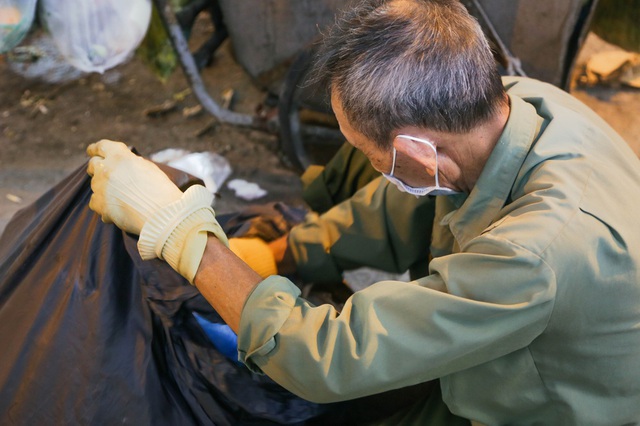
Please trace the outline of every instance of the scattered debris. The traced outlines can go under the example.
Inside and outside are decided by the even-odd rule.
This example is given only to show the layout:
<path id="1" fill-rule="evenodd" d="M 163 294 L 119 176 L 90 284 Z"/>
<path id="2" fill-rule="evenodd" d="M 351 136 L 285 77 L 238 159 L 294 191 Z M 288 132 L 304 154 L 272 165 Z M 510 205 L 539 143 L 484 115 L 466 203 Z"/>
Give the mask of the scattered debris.
<path id="1" fill-rule="evenodd" d="M 192 92 L 190 88 L 188 88 L 174 94 L 173 97 L 174 100 L 180 102 L 184 101 Z"/>
<path id="2" fill-rule="evenodd" d="M 10 201 L 17 204 L 22 203 L 23 199 L 20 197 L 16 195 L 9 193 L 10 194 L 6 194 L 6 198 Z"/>
<path id="3" fill-rule="evenodd" d="M 20 100 L 20 106 L 26 109 L 30 109 L 30 114 L 34 117 L 37 113 L 46 114 L 50 111 L 49 110 L 45 103 L 48 100 L 44 97 L 32 94 L 30 90 L 25 90 Z"/>
<path id="4" fill-rule="evenodd" d="M 227 187 L 232 190 L 235 191 L 235 195 L 239 198 L 241 198 L 249 201 L 260 198 L 266 195 L 267 191 L 263 189 L 256 184 L 247 181 L 242 179 L 234 179 L 228 182 Z"/>
<path id="5" fill-rule="evenodd" d="M 218 123 L 217 119 L 213 118 L 215 119 L 210 120 L 207 124 L 195 132 L 194 131 L 194 136 L 198 138 L 203 136 L 216 128 Z"/>
<path id="6" fill-rule="evenodd" d="M 176 109 L 177 105 L 175 101 L 169 100 L 165 100 L 162 104 L 150 107 L 144 110 L 145 116 L 152 117 L 159 117 L 164 115 Z"/>
<path id="7" fill-rule="evenodd" d="M 613 50 L 597 53 L 591 57 L 586 64 L 584 73 L 579 79 L 579 83 L 591 86 L 599 84 L 614 85 L 622 84 L 631 87 L 640 88 L 640 54 L 628 52 L 623 50 Z"/>
<path id="8" fill-rule="evenodd" d="M 621 83 L 627 86 L 640 89 L 640 59 L 634 66 L 628 69 L 620 79 Z"/>
<path id="9" fill-rule="evenodd" d="M 235 95 L 235 91 L 234 90 L 230 88 L 231 89 L 226 89 L 222 94 L 222 108 L 229 110 L 233 109 L 232 108 Z"/>
<path id="10" fill-rule="evenodd" d="M 202 105 L 195 105 L 197 106 L 189 107 L 185 107 L 183 110 L 183 116 L 187 118 L 191 118 L 201 114 L 203 110 L 203 109 Z"/>
<path id="11" fill-rule="evenodd" d="M 104 84 L 110 86 L 114 86 L 118 84 L 124 77 L 123 73 L 116 69 L 111 69 L 102 74 L 101 79 Z"/>

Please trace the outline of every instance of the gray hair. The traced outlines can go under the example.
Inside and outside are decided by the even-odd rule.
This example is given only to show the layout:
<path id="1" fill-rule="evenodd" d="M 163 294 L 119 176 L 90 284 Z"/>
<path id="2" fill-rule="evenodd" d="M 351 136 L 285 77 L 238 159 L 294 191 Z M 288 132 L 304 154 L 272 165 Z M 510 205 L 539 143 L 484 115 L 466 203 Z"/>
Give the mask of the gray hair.
<path id="1" fill-rule="evenodd" d="M 392 133 L 403 126 L 415 126 L 443 132 L 458 133 L 467 132 L 492 117 L 506 101 L 504 89 L 490 46 L 478 23 L 458 0 L 365 0 L 346 12 L 329 31 L 317 53 L 312 79 L 337 92 L 345 114 L 351 125 L 383 149 L 390 149 Z"/>

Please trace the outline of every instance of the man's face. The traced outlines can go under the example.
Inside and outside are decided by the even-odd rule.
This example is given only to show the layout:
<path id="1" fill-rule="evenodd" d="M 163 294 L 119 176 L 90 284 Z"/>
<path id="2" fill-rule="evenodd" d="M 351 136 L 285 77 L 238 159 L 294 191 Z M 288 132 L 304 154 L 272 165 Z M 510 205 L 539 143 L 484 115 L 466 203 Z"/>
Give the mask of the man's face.
<path id="1" fill-rule="evenodd" d="M 342 105 L 335 90 L 332 90 L 331 97 L 331 104 L 342 133 L 350 144 L 364 153 L 376 170 L 382 173 L 389 173 L 391 169 L 392 158 L 392 154 L 391 150 L 385 151 L 379 148 L 374 141 L 371 140 L 361 133 L 353 128 L 349 122 L 342 108 Z"/>

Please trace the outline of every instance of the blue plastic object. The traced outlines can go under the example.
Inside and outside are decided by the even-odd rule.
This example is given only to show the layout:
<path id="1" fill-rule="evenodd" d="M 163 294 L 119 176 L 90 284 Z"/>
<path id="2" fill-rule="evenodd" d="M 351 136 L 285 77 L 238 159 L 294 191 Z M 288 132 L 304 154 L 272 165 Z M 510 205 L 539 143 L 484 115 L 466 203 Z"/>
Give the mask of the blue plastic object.
<path id="1" fill-rule="evenodd" d="M 220 323 L 213 323 L 198 314 L 194 312 L 193 314 L 201 327 L 209 339 L 214 345 L 224 356 L 237 363 L 239 363 L 237 353 L 237 336 L 233 330 L 228 325 Z"/>

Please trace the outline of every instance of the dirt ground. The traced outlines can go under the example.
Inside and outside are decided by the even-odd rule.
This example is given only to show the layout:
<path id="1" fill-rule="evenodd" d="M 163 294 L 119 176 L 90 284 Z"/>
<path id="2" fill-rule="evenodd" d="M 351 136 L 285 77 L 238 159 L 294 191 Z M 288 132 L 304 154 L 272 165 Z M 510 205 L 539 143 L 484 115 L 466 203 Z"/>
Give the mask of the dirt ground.
<path id="1" fill-rule="evenodd" d="M 103 74 L 80 75 L 72 69 L 59 64 L 44 71 L 30 70 L 25 66 L 0 55 L 0 233 L 15 212 L 33 201 L 54 184 L 86 161 L 85 150 L 89 143 L 105 138 L 124 141 L 146 156 L 166 148 L 182 148 L 193 152 L 212 151 L 224 156 L 231 164 L 233 172 L 229 179 L 240 178 L 257 183 L 267 191 L 269 195 L 254 201 L 244 201 L 224 186 L 216 209 L 221 213 L 233 211 L 251 203 L 279 200 L 295 205 L 301 204 L 299 176 L 287 163 L 280 151 L 277 135 L 225 125 L 212 126 L 212 117 L 204 112 L 191 117 L 185 114 L 198 104 L 181 70 L 177 71 L 163 84 L 137 57 Z M 575 88 L 572 92 L 606 119 L 640 155 L 640 121 L 636 119 L 640 108 L 640 90 L 607 87 Z M 201 73 L 209 93 L 217 102 L 222 102 L 222 92 L 232 88 L 236 94 L 232 106 L 235 111 L 252 114 L 266 98 L 266 92 L 255 85 L 234 59 L 227 41 L 216 53 L 214 62 Z M 583 63 L 596 51 L 613 47 L 590 35 L 579 59 L 579 64 Z M 169 101 L 175 103 L 175 108 L 161 115 L 151 116 L 146 111 Z M 53 83 L 44 80 L 58 80 Z"/>
<path id="2" fill-rule="evenodd" d="M 275 134 L 227 125 L 216 125 L 210 114 L 202 112 L 193 116 L 187 113 L 199 104 L 181 70 L 177 69 L 164 84 L 137 57 L 101 75 L 96 73 L 83 75 L 58 61 L 45 72 L 25 66 L 0 55 L 0 232 L 15 212 L 33 201 L 45 191 L 87 160 L 85 150 L 88 144 L 104 138 L 126 142 L 144 156 L 169 148 L 184 149 L 193 152 L 211 151 L 221 155 L 231 163 L 232 174 L 228 179 L 240 178 L 258 184 L 269 193 L 256 201 L 241 200 L 225 186 L 220 191 L 217 207 L 219 213 L 234 211 L 253 202 L 283 201 L 293 205 L 301 204 L 299 196 L 301 188 L 297 173 L 288 165 L 278 148 L 279 140 Z M 234 62 L 230 46 L 226 42 L 216 53 L 213 63 L 201 73 L 210 96 L 221 104 L 224 90 L 234 89 L 233 110 L 252 115 L 266 98 L 267 93 L 252 82 L 249 76 Z M 148 114 L 149 110 L 159 109 L 168 102 L 176 106 L 162 114 Z M 46 79 L 65 80 L 70 80 L 49 84 Z"/>

